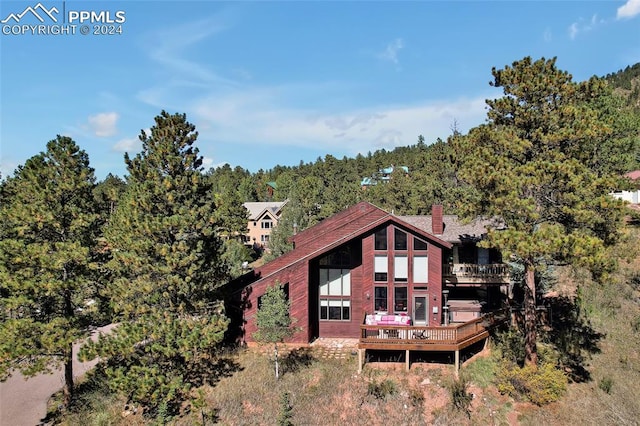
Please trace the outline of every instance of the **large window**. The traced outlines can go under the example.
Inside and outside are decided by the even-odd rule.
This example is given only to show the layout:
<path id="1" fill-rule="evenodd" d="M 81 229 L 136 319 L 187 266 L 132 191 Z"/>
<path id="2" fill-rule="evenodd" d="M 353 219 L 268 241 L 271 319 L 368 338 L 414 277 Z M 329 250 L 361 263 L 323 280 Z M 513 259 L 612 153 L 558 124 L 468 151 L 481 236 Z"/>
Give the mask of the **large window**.
<path id="1" fill-rule="evenodd" d="M 320 320 L 337 320 L 339 321 L 350 320 L 350 300 L 340 299 L 320 299 Z"/>
<path id="2" fill-rule="evenodd" d="M 407 312 L 408 308 L 408 291 L 407 287 L 394 287 L 394 312 Z"/>
<path id="3" fill-rule="evenodd" d="M 319 266 L 327 266 L 340 267 L 344 266 L 347 267 L 351 265 L 351 251 L 349 247 L 344 247 L 329 254 L 325 256 L 319 260 Z"/>
<path id="4" fill-rule="evenodd" d="M 408 282 L 408 257 L 405 255 L 394 256 L 394 282 Z"/>
<path id="5" fill-rule="evenodd" d="M 320 320 L 350 320 L 350 298 L 351 292 L 350 269 L 325 269 L 323 268 L 319 270 L 320 296 Z"/>
<path id="6" fill-rule="evenodd" d="M 386 227 L 375 232 L 374 238 L 375 246 L 375 250 L 387 250 L 387 231 Z"/>
<path id="7" fill-rule="evenodd" d="M 417 238 L 414 238 L 413 241 L 414 247 L 413 247 L 415 251 L 427 250 L 427 243 L 424 241 Z"/>
<path id="8" fill-rule="evenodd" d="M 395 250 L 407 250 L 407 233 L 404 232 L 396 228 L 394 230 L 394 246 Z"/>
<path id="9" fill-rule="evenodd" d="M 375 310 L 379 312 L 387 312 L 388 310 L 387 306 L 388 300 L 388 291 L 387 287 L 374 287 L 374 302 Z"/>
<path id="10" fill-rule="evenodd" d="M 384 282 L 388 281 L 388 259 L 386 255 L 375 255 L 374 274 L 374 280 L 378 282 Z"/>
<path id="11" fill-rule="evenodd" d="M 273 223 L 272 221 L 267 219 L 268 220 L 263 220 L 261 223 L 261 228 L 264 229 L 269 229 L 273 228 Z"/>
<path id="12" fill-rule="evenodd" d="M 413 283 L 428 283 L 428 260 L 427 256 L 419 256 L 417 255 L 413 257 Z"/>

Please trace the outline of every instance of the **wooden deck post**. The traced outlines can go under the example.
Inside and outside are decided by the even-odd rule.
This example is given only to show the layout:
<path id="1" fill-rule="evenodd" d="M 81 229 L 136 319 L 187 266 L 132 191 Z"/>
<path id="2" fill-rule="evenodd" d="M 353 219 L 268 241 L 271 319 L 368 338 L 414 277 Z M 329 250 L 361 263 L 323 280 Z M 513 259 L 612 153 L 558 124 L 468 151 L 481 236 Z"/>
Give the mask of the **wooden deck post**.
<path id="1" fill-rule="evenodd" d="M 461 351 L 457 350 L 455 352 L 455 367 L 454 365 L 455 371 L 454 371 L 456 379 L 459 377 L 460 359 L 460 352 Z"/>
<path id="2" fill-rule="evenodd" d="M 366 353 L 366 349 L 358 349 L 358 371 L 357 369 L 358 374 L 362 373 L 363 363 L 364 356 Z"/>
<path id="3" fill-rule="evenodd" d="M 409 370 L 410 372 L 410 351 L 408 348 L 406 351 L 405 365 L 407 373 Z"/>

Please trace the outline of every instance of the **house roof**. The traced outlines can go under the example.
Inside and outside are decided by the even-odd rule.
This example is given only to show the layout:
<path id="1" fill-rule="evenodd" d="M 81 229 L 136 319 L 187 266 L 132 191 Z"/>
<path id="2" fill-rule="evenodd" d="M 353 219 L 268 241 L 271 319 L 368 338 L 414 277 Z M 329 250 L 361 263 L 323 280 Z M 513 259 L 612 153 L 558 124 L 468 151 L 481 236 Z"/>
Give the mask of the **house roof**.
<path id="1" fill-rule="evenodd" d="M 637 180 L 640 179 L 640 170 L 636 170 L 625 174 L 625 176 L 633 180 Z"/>
<path id="2" fill-rule="evenodd" d="M 464 240 L 473 239 L 480 239 L 491 228 L 504 229 L 504 225 L 500 221 L 485 219 L 476 219 L 470 222 L 466 223 L 462 221 L 455 215 L 443 215 L 443 234 L 438 236 L 442 239 L 450 243 L 459 243 Z M 420 229 L 430 233 L 432 232 L 432 216 L 399 216 L 400 219 Z"/>
<path id="3" fill-rule="evenodd" d="M 399 217 L 385 211 L 367 202 L 362 202 L 343 211 L 296 235 L 292 239 L 295 245 L 295 249 L 252 271 L 259 280 L 263 280 L 274 274 L 305 260 L 317 257 L 335 248 L 367 233 L 385 224 L 392 223 L 424 238 L 429 242 L 443 247 L 450 248 L 451 244 L 423 229 L 403 220 Z"/>
<path id="4" fill-rule="evenodd" d="M 267 211 L 273 215 L 277 217 L 280 211 L 287 201 L 281 202 L 247 202 L 243 203 L 244 207 L 249 211 L 249 220 L 256 220 L 260 218 Z"/>

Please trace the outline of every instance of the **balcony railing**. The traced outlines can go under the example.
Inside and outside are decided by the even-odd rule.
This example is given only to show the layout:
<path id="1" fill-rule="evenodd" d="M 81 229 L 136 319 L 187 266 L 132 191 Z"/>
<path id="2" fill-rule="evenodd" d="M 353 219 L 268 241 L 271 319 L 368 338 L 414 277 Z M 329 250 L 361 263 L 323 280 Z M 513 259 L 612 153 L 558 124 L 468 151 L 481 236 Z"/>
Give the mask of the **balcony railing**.
<path id="1" fill-rule="evenodd" d="M 381 349 L 392 349 L 396 348 L 426 350 L 456 350 L 474 342 L 478 338 L 486 337 L 489 329 L 508 320 L 508 310 L 500 310 L 495 312 L 485 314 L 481 317 L 465 323 L 448 326 L 405 326 L 371 325 L 361 324 L 360 346 L 364 348 Z"/>
<path id="2" fill-rule="evenodd" d="M 505 284 L 509 283 L 510 276 L 508 264 L 477 264 L 457 263 L 455 264 L 447 264 L 443 265 L 443 276 L 446 282 L 469 283 L 494 283 Z"/>

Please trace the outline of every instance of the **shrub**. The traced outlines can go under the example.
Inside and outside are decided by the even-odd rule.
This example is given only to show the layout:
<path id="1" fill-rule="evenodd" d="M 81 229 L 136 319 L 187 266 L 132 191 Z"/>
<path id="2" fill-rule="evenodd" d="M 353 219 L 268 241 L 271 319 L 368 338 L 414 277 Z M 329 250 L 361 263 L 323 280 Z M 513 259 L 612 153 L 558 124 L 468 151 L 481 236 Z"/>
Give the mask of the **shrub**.
<path id="1" fill-rule="evenodd" d="M 467 378 L 463 376 L 456 380 L 453 380 L 448 386 L 451 395 L 451 399 L 452 405 L 455 410 L 463 412 L 470 418 L 470 412 L 469 408 L 472 401 L 473 397 L 468 391 L 469 382 Z"/>
<path id="2" fill-rule="evenodd" d="M 535 366 L 527 365 L 520 367 L 512 363 L 504 362 L 497 374 L 496 379 L 496 384 L 499 391 L 504 394 L 508 394 L 513 397 L 526 399 L 537 405 L 544 405 L 558 400 L 566 391 L 568 380 L 565 374 L 551 363 L 544 363 L 537 367 Z"/>
<path id="3" fill-rule="evenodd" d="M 418 407 L 422 405 L 424 403 L 425 399 L 424 393 L 422 389 L 418 387 L 411 387 L 409 390 L 409 398 L 411 402 L 411 403 L 414 407 Z"/>
<path id="4" fill-rule="evenodd" d="M 500 357 L 501 359 L 505 359 L 513 363 L 521 365 L 524 363 L 525 355 L 525 349 L 524 336 L 522 332 L 515 328 L 510 328 L 507 330 L 496 335 L 496 348 L 501 356 Z"/>
<path id="5" fill-rule="evenodd" d="M 603 379 L 599 381 L 598 386 L 599 388 L 605 392 L 605 393 L 610 394 L 614 383 L 613 379 L 609 377 L 604 377 Z"/>
<path id="6" fill-rule="evenodd" d="M 397 388 L 395 382 L 390 379 L 386 379 L 380 382 L 375 380 L 369 383 L 368 388 L 367 394 L 373 396 L 374 398 L 384 400 L 387 396 L 395 394 L 397 392 Z"/>
<path id="7" fill-rule="evenodd" d="M 292 426 L 293 424 L 291 420 L 293 416 L 292 410 L 292 406 L 290 400 L 290 395 L 288 392 L 284 392 L 281 397 L 281 403 L 280 412 L 278 418 L 278 426 Z"/>

